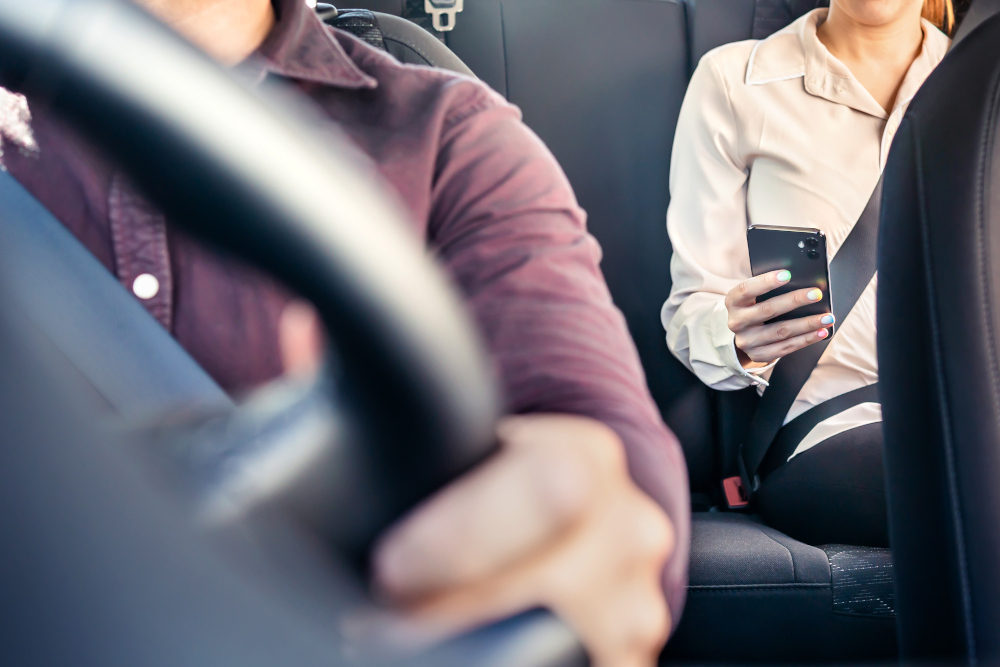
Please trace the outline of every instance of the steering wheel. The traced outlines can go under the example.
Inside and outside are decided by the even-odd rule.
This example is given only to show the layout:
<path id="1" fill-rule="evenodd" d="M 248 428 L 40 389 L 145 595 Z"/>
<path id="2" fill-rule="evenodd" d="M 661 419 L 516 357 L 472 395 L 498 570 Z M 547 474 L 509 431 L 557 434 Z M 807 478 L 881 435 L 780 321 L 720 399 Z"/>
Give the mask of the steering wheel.
<path id="1" fill-rule="evenodd" d="M 404 216 L 368 178 L 364 159 L 340 137 L 314 131 L 320 120 L 286 90 L 252 91 L 142 11 L 120 0 L 0 0 L 0 84 L 48 100 L 53 110 L 123 166 L 139 186 L 180 227 L 204 241 L 264 269 L 316 305 L 337 350 L 322 375 L 307 387 L 276 386 L 233 412 L 169 435 L 171 450 L 198 490 L 197 513 L 209 526 L 229 527 L 262 510 L 293 516 L 325 545 L 356 560 L 362 558 L 378 533 L 421 500 L 494 452 L 498 397 L 483 349 L 455 292 L 403 224 Z M 546 664 L 564 664 L 580 651 L 558 627 L 548 643 Z M 554 629 L 551 617 L 535 616 L 526 624 Z M 503 644 L 506 630 L 494 628 L 485 633 Z"/>

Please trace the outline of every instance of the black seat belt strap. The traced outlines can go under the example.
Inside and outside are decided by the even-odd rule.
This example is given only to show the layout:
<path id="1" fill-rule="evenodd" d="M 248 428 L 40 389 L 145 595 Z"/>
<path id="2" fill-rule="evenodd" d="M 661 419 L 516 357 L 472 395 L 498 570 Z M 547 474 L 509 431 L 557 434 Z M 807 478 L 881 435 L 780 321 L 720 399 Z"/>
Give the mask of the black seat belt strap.
<path id="1" fill-rule="evenodd" d="M 785 417 L 831 340 L 827 339 L 807 347 L 779 360 L 769 379 L 769 387 L 764 393 L 751 421 L 747 437 L 739 449 L 738 462 L 743 493 L 735 494 L 736 479 L 732 478 L 724 481 L 727 499 L 731 507 L 746 506 L 759 483 L 758 472 L 784 422 Z M 841 325 L 875 274 L 882 185 L 881 177 L 861 215 L 830 264 L 831 299 L 837 324 Z"/>
<path id="2" fill-rule="evenodd" d="M 879 403 L 878 383 L 874 383 L 831 398 L 811 408 L 784 425 L 775 438 L 758 471 L 760 477 L 765 478 L 789 459 L 795 452 L 798 446 L 814 427 L 827 419 L 848 409 L 864 403 Z"/>

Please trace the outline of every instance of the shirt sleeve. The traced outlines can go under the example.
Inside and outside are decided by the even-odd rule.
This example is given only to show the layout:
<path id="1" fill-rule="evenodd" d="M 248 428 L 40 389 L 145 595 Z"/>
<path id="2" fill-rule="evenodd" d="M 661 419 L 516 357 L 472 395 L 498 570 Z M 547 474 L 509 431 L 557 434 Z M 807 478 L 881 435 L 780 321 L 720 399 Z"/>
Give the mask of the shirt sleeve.
<path id="1" fill-rule="evenodd" d="M 670 170 L 670 203 L 667 215 L 667 227 L 673 250 L 671 262 L 672 288 L 661 312 L 668 346 L 674 355 L 712 389 L 733 390 L 762 383 L 758 375 L 771 367 L 750 372 L 743 369 L 737 357 L 733 333 L 728 326 L 728 315 L 724 302 L 726 294 L 741 281 L 751 277 L 745 233 L 747 226 L 746 197 L 749 169 L 740 154 L 738 128 L 725 79 L 711 56 L 707 55 L 701 60 L 688 87 L 677 125 Z"/>
<path id="2" fill-rule="evenodd" d="M 675 623 L 684 600 L 689 537 L 689 499 L 686 469 L 679 443 L 663 422 L 649 393 L 637 353 L 621 313 L 615 308 L 599 267 L 601 252 L 596 240 L 586 232 L 585 215 L 576 202 L 569 183 L 545 145 L 522 123 L 517 109 L 483 87 L 484 94 L 454 113 L 444 129 L 434 185 L 429 241 L 463 290 L 495 358 L 510 413 L 546 412 L 585 415 L 606 423 L 623 439 L 633 479 L 672 517 L 679 547 L 665 570 L 665 587 Z"/>

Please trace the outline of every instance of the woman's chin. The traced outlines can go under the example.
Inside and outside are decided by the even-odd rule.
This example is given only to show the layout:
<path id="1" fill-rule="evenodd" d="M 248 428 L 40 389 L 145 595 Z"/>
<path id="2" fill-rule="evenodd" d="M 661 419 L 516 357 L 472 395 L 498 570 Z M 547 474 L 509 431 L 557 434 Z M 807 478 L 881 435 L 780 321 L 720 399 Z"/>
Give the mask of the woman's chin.
<path id="1" fill-rule="evenodd" d="M 882 27 L 907 18 L 913 15 L 912 5 L 921 3 L 910 0 L 838 0 L 836 5 L 856 23 L 867 27 Z"/>

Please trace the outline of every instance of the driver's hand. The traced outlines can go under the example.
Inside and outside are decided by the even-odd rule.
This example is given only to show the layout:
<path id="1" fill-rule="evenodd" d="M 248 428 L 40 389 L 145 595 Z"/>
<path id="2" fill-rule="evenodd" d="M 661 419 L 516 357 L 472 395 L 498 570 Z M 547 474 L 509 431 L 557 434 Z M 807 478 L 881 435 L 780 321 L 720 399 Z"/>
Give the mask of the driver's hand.
<path id="1" fill-rule="evenodd" d="M 649 667 L 655 664 L 670 629 L 670 617 L 662 589 L 662 570 L 674 547 L 674 529 L 663 511 L 635 485 L 628 472 L 622 442 L 612 430 L 595 420 L 565 414 L 507 417 L 498 424 L 499 453 L 431 498 L 383 535 L 373 557 L 374 586 L 391 611 L 374 619 L 358 619 L 351 632 L 380 634 L 414 644 L 429 643 L 535 607 L 548 607 L 572 627 L 588 650 L 594 667 Z M 295 302 L 286 309 L 281 324 L 282 353 L 289 373 L 310 373 L 318 365 L 322 347 L 317 320 L 311 308 Z"/>
<path id="2" fill-rule="evenodd" d="M 768 320 L 792 311 L 804 305 L 818 301 L 823 297 L 819 288 L 797 290 L 757 303 L 757 298 L 788 282 L 792 276 L 788 270 L 779 270 L 753 277 L 740 283 L 726 295 L 725 304 L 728 314 L 728 327 L 735 335 L 735 344 L 740 361 L 745 368 L 761 367 L 793 352 L 825 339 L 829 334 L 828 328 L 835 322 L 832 314 L 817 315 L 765 324 Z"/>
<path id="3" fill-rule="evenodd" d="M 497 426 L 502 449 L 495 457 L 428 500 L 382 537 L 373 559 L 376 589 L 405 615 L 405 622 L 393 624 L 417 637 L 437 639 L 541 605 L 552 610 L 574 629 L 597 667 L 652 667 L 668 635 L 671 620 L 662 590 L 662 569 L 675 544 L 672 527 L 663 511 L 634 484 L 627 470 L 623 447 L 616 433 L 592 419 L 563 415 L 508 417 Z"/>

